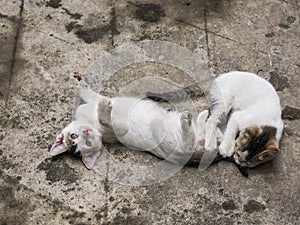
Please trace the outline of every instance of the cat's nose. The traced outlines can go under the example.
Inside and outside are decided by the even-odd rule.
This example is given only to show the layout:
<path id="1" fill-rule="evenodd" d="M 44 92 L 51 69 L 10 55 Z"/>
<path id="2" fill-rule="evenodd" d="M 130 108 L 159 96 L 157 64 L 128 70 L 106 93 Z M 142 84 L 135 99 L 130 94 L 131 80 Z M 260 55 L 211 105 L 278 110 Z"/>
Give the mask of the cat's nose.
<path id="1" fill-rule="evenodd" d="M 90 134 L 88 133 L 92 131 L 92 129 L 91 128 L 85 127 L 82 132 L 87 135 Z"/>

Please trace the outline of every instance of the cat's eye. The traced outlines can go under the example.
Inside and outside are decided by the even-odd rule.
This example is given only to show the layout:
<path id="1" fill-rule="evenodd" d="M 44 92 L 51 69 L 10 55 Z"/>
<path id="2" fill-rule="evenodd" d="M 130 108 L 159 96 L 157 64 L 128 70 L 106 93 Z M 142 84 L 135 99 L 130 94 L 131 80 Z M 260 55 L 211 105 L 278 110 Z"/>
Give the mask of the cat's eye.
<path id="1" fill-rule="evenodd" d="M 71 133 L 70 136 L 72 139 L 77 139 L 78 137 L 78 135 L 74 133 Z"/>
<path id="2" fill-rule="evenodd" d="M 87 146 L 91 146 L 93 144 L 91 142 L 87 140 L 86 143 Z"/>

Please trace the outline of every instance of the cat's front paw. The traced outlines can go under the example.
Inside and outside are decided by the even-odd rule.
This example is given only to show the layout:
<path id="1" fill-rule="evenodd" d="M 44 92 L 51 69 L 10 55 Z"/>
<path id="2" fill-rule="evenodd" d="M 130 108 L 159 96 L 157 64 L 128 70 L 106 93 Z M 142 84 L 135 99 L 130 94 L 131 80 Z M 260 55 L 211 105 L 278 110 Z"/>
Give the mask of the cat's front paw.
<path id="1" fill-rule="evenodd" d="M 222 155 L 223 158 L 230 157 L 233 155 L 234 151 L 234 146 L 229 145 L 222 143 L 221 144 L 219 147 L 219 151 L 220 155 Z"/>

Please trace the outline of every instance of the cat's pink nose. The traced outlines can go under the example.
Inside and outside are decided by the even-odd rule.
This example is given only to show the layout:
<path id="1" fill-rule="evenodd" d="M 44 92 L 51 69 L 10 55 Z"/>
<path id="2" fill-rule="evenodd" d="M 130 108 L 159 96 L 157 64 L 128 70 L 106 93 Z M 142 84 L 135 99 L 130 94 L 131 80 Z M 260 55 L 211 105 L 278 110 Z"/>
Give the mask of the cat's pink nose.
<path id="1" fill-rule="evenodd" d="M 92 132 L 92 129 L 88 127 L 84 127 L 82 132 L 86 134 L 88 134 L 91 130 Z"/>

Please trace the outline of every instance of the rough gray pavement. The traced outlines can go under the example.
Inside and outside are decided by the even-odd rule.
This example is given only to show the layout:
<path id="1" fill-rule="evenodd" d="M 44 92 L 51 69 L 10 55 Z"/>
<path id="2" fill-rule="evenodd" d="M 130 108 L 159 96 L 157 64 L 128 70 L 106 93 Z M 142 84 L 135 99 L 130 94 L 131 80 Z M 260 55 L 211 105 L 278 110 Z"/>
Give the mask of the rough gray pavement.
<path id="1" fill-rule="evenodd" d="M 0 224 L 292 224 L 300 224 L 300 100 L 300 56 L 300 28 L 299 24 L 300 2 L 296 0 L 210 0 L 149 0 L 145 1 L 75 0 L 20 0 L 12 1 L 0 0 L 0 183 Z M 273 162 L 252 170 L 248 179 L 241 176 L 234 165 L 222 161 L 201 172 L 196 168 L 186 167 L 167 180 L 155 185 L 145 186 L 131 186 L 112 181 L 109 176 L 112 165 L 108 162 L 101 173 L 86 169 L 80 160 L 67 154 L 52 160 L 48 151 L 59 131 L 71 121 L 75 91 L 69 75 L 74 71 L 85 71 L 100 55 L 126 43 L 134 43 L 145 40 L 158 40 L 171 42 L 185 47 L 192 51 L 201 50 L 205 55 L 211 76 L 234 70 L 251 71 L 269 80 L 275 87 L 280 97 L 285 125 L 279 155 Z M 114 97 L 120 88 L 143 74 L 171 77 L 180 84 L 188 84 L 190 80 L 184 80 L 185 74 L 175 67 L 157 63 L 148 63 L 144 65 L 132 65 L 118 72 L 102 85 L 101 92 Z M 131 151 L 120 145 L 109 146 L 109 151 L 117 160 L 131 164 L 156 163 L 160 161 L 149 154 Z"/>

